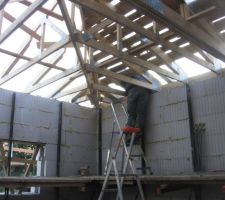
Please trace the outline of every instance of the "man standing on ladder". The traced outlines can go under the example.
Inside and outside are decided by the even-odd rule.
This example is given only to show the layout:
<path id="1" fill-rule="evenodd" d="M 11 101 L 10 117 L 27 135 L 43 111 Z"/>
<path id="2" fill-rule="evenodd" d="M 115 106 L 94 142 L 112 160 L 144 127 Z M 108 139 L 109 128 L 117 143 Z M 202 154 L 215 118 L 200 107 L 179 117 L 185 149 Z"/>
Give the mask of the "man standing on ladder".
<path id="1" fill-rule="evenodd" d="M 131 134 L 126 134 L 126 132 L 131 132 L 131 129 L 135 128 L 139 128 L 141 130 L 140 131 L 135 138 L 135 143 L 137 144 L 139 143 L 144 131 L 145 119 L 147 109 L 148 105 L 150 92 L 148 89 L 144 88 L 134 85 L 128 83 L 124 83 L 125 91 L 126 89 L 127 99 L 127 104 L 128 120 L 126 126 L 123 130 L 127 137 L 126 138 L 126 143 L 129 144 L 131 138 Z M 142 76 L 138 76 L 134 79 L 141 80 L 145 80 Z"/>

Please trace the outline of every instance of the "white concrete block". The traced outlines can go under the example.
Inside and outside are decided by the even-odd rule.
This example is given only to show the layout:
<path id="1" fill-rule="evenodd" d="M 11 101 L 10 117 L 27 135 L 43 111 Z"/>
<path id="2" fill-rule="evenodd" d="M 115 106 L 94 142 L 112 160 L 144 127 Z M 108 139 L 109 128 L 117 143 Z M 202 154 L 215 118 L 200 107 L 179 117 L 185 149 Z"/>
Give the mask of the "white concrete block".
<path id="1" fill-rule="evenodd" d="M 5 105 L 11 106 L 12 102 L 12 98 L 13 92 L 8 90 L 2 89 L 0 87 L 0 104 Z"/>
<path id="2" fill-rule="evenodd" d="M 45 161 L 45 167 L 44 176 L 53 177 L 57 176 L 56 175 L 56 161 L 47 161 L 49 160 Z"/>
<path id="3" fill-rule="evenodd" d="M 97 111 L 96 109 L 86 108 L 82 107 L 78 105 L 67 103 L 63 103 L 63 113 L 66 117 L 70 116 L 71 117 L 78 117 L 82 119 L 96 119 L 97 117 Z"/>
<path id="4" fill-rule="evenodd" d="M 46 144 L 45 146 L 44 153 L 44 157 L 46 161 L 56 161 L 57 159 L 57 145 L 53 144 Z"/>

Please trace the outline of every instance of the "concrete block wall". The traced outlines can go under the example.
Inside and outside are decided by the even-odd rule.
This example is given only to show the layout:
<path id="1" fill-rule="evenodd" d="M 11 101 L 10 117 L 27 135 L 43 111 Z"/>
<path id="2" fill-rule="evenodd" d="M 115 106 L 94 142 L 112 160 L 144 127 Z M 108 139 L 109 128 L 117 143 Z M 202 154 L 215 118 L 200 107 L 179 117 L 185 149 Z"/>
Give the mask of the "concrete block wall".
<path id="1" fill-rule="evenodd" d="M 190 137 L 189 122 L 187 101 L 186 94 L 186 90 L 185 86 L 169 87 L 168 86 L 163 88 L 160 92 L 151 95 L 146 120 L 145 145 L 146 151 L 146 155 L 151 165 L 154 174 L 158 175 L 179 174 L 187 173 L 192 172 L 191 151 Z"/>
<path id="2" fill-rule="evenodd" d="M 152 94 L 150 98 L 148 110 L 148 115 L 146 118 L 146 126 L 145 141 L 146 155 L 151 165 L 153 171 L 156 175 L 179 174 L 191 173 L 193 171 L 192 166 L 192 162 L 190 136 L 188 110 L 186 92 L 185 86 L 175 84 L 173 85 L 166 86 L 158 93 Z M 225 122 L 225 77 L 217 77 L 198 81 L 192 81 L 190 85 L 191 92 L 194 121 L 195 124 L 203 123 L 206 127 L 206 132 L 202 134 L 200 142 L 202 166 L 202 171 L 225 171 L 225 147 L 224 143 L 225 139 Z M 105 151 L 109 142 L 109 134 L 106 134 L 109 129 L 112 130 L 113 119 L 111 110 L 108 108 L 104 110 L 103 129 L 103 163 L 106 156 Z M 126 122 L 122 112 L 118 111 L 122 123 Z"/>
<path id="3" fill-rule="evenodd" d="M 146 154 L 155 175 L 163 175 L 186 174 L 193 172 L 192 163 L 188 110 L 186 92 L 185 86 L 178 86 L 176 84 L 164 87 L 160 93 L 151 94 L 148 110 L 148 114 L 146 122 L 146 129 L 145 142 Z M 204 123 L 206 127 L 206 131 L 202 135 L 201 147 L 202 171 L 208 172 L 215 171 L 225 171 L 225 147 L 224 143 L 225 139 L 225 122 L 225 77 L 216 77 L 199 81 L 193 81 L 190 85 L 194 120 L 195 124 Z M 146 186 L 149 199 L 160 200 L 177 200 L 194 199 L 191 189 L 182 190 L 178 192 L 172 192 L 161 195 L 156 195 L 155 190 L 156 186 L 151 186 Z M 202 186 L 202 200 L 214 199 L 223 200 L 225 195 L 221 192 L 221 185 L 207 186 Z M 103 121 L 103 127 L 109 127 L 113 120 L 107 114 Z M 134 198 L 136 193 L 134 188 L 130 192 L 128 188 L 124 193 L 130 195 L 127 199 Z M 103 137 L 103 149 L 104 149 L 108 139 Z M 112 194 L 109 198 L 114 199 Z M 103 112 L 108 113 L 107 109 Z"/>
<path id="4" fill-rule="evenodd" d="M 148 115 L 146 118 L 146 127 L 145 142 L 146 156 L 150 164 L 155 175 L 179 174 L 192 172 L 191 151 L 190 137 L 189 124 L 186 94 L 186 90 L 185 87 L 174 87 L 176 88 L 164 87 L 160 93 L 156 93 L 151 95 L 148 108 Z M 113 122 L 113 116 L 110 107 L 103 110 L 103 147 L 102 145 L 103 153 L 103 166 L 105 166 L 105 160 L 110 138 Z M 122 125 L 126 124 L 126 118 L 122 110 L 118 104 L 116 108 L 120 121 Z M 138 160 L 135 165 L 139 165 Z M 118 160 L 120 160 L 119 156 Z"/>
<path id="5" fill-rule="evenodd" d="M 206 127 L 206 131 L 202 134 L 201 139 L 201 149 L 202 171 L 225 171 L 225 147 L 224 143 L 225 139 L 225 122 L 224 124 L 225 118 L 225 77 L 217 77 L 211 79 L 202 81 L 198 83 L 194 83 L 191 85 L 192 93 L 193 100 L 192 100 L 194 115 L 194 120 L 196 124 L 203 123 Z"/>
<path id="6" fill-rule="evenodd" d="M 67 103 L 64 103 L 63 112 L 63 119 L 62 148 L 62 156 L 61 154 L 63 166 L 61 174 L 62 176 L 66 176 L 71 175 L 70 169 L 73 170 L 72 174 L 76 175 L 80 167 L 88 165 L 90 168 L 90 173 L 95 175 L 97 171 L 96 166 L 97 168 L 97 113 L 95 109 L 82 108 L 82 107 Z"/>
<path id="7" fill-rule="evenodd" d="M 104 170 L 106 164 L 106 160 L 108 151 L 110 144 L 112 136 L 112 132 L 114 128 L 113 141 L 113 148 L 118 143 L 119 137 L 119 130 L 117 125 L 114 121 L 114 116 L 111 107 L 106 107 L 108 108 L 103 109 L 102 116 L 102 169 Z M 126 123 L 126 117 L 124 112 L 120 104 L 116 104 L 115 106 L 115 110 L 121 127 L 123 127 Z M 123 149 L 121 147 L 118 154 L 117 162 L 118 166 L 118 170 L 121 171 L 122 168 L 121 167 L 122 161 L 121 163 L 123 153 Z"/>
<path id="8" fill-rule="evenodd" d="M 58 127 L 59 102 L 57 101 L 21 93 L 17 93 L 16 96 L 15 110 L 14 129 L 13 139 L 19 141 L 41 143 L 45 144 L 45 176 L 56 176 L 56 170 Z M 62 130 L 62 144 L 61 155 L 62 159 L 61 164 L 61 176 L 68 176 L 77 175 L 80 167 L 84 165 L 89 165 L 92 174 L 96 174 L 97 158 L 97 128 L 96 126 L 97 114 L 95 109 L 90 109 L 67 103 L 63 103 Z M 9 91 L 1 89 L 0 92 L 0 129 L 1 127 L 0 135 L 0 139 L 8 139 L 9 135 L 9 130 L 11 110 L 12 95 L 13 93 Z"/>
<path id="9" fill-rule="evenodd" d="M 42 143 L 44 146 L 44 173 L 43 171 L 44 176 L 56 176 L 57 145 L 58 135 L 59 102 L 57 101 L 21 93 L 16 93 L 14 129 L 13 139 L 19 141 L 37 143 Z M 83 166 L 90 166 L 90 171 L 91 175 L 97 174 L 97 113 L 95 109 L 84 108 L 77 105 L 67 103 L 63 103 L 62 122 L 61 160 L 61 167 L 60 176 L 73 176 L 78 175 L 78 170 Z M 0 140 L 7 140 L 9 136 L 11 109 L 11 105 L 13 93 L 10 91 L 0 89 Z M 54 190 L 45 188 L 41 190 L 41 196 L 47 194 L 51 200 L 50 196 L 54 196 Z M 31 196 L 39 200 L 40 196 Z"/>

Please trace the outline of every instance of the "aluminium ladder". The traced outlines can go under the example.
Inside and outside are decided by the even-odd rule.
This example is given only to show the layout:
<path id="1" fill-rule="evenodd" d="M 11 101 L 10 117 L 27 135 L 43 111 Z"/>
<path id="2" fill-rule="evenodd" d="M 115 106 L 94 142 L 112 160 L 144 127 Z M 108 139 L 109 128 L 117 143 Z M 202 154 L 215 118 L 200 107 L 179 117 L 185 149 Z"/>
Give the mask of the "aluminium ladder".
<path id="1" fill-rule="evenodd" d="M 111 170 L 114 169 L 114 173 L 116 181 L 117 189 L 116 188 L 117 194 L 116 200 L 123 200 L 123 196 L 122 189 L 128 166 L 129 164 L 133 175 L 135 179 L 139 190 L 140 196 L 142 200 L 145 200 L 144 194 L 141 182 L 138 174 L 132 159 L 132 156 L 135 157 L 141 156 L 147 165 L 147 159 L 145 158 L 143 150 L 139 146 L 140 154 L 136 155 L 132 155 L 132 150 L 134 143 L 135 136 L 135 132 L 132 133 L 131 140 L 128 148 L 127 148 L 122 129 L 121 128 L 114 107 L 113 103 L 111 103 L 111 106 L 115 120 L 116 123 L 119 129 L 119 141 L 115 148 L 113 152 L 111 152 L 112 150 L 110 146 L 110 150 L 108 153 L 106 167 L 105 169 L 106 175 L 98 200 L 102 200 L 104 193 L 108 191 L 112 191 L 113 190 L 109 189 L 106 188 L 109 180 Z M 116 160 L 121 143 L 122 141 L 122 146 L 124 150 L 125 154 L 125 159 L 123 167 L 121 177 L 120 175 L 117 168 Z M 150 166 L 145 168 L 148 169 L 151 175 L 152 174 Z M 123 105 L 121 104 L 124 111 L 127 117 L 127 115 L 126 111 Z"/>

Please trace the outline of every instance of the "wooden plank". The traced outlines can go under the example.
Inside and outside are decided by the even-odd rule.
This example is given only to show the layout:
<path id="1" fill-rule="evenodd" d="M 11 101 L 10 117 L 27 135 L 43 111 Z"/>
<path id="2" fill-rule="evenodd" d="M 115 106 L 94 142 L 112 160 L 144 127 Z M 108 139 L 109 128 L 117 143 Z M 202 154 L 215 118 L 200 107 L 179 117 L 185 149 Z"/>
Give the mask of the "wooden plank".
<path id="1" fill-rule="evenodd" d="M 152 74 L 147 73 L 147 71 L 141 67 L 132 63 L 125 61 L 123 61 L 124 64 L 131 68 L 144 78 L 144 79 L 150 83 L 152 83 L 154 81 L 158 82 L 158 80 L 157 80 L 152 76 L 150 75 Z M 163 80 L 163 77 L 162 78 Z"/>
<path id="2" fill-rule="evenodd" d="M 0 34 L 2 34 L 3 18 L 4 20 L 3 16 L 4 18 L 4 10 L 0 10 Z"/>
<path id="3" fill-rule="evenodd" d="M 31 81 L 30 86 L 32 86 L 38 84 L 48 73 L 52 68 L 47 68 L 49 69 L 46 69 L 36 75 L 35 76 L 32 80 L 32 83 Z M 51 65 L 55 65 L 62 59 L 65 52 L 65 49 L 63 49 L 63 51 L 58 53 L 58 55 L 57 55 L 53 58 L 51 63 L 53 64 Z"/>
<path id="4" fill-rule="evenodd" d="M 13 60 L 11 64 L 9 66 L 4 72 L 2 75 L 2 77 L 3 77 L 10 73 L 10 72 L 19 60 L 21 58 L 17 57 L 15 58 L 13 58 Z M 28 42 L 26 41 L 25 40 L 26 45 L 21 48 L 18 53 L 20 55 L 22 55 L 26 52 L 30 45 L 32 41 L 32 37 L 31 36 Z"/>
<path id="5" fill-rule="evenodd" d="M 39 8 L 38 10 L 43 13 L 47 15 L 62 21 L 64 20 L 62 16 L 54 12 L 43 7 L 44 8 Z M 32 3 L 26 0 L 21 0 L 23 1 L 18 1 L 22 4 L 28 6 L 30 6 Z"/>
<path id="6" fill-rule="evenodd" d="M 31 88 L 28 88 L 26 92 L 29 93 L 33 92 L 44 87 L 61 79 L 71 75 L 74 74 L 75 74 L 76 77 L 79 77 L 81 75 L 80 71 L 81 70 L 74 67 L 72 68 L 67 70 L 44 81 L 40 83 L 30 87 Z"/>
<path id="7" fill-rule="evenodd" d="M 35 161 L 38 153 L 40 149 L 41 146 L 39 145 L 37 145 L 35 149 L 34 151 L 33 149 L 33 154 L 31 160 Z M 25 170 L 24 175 L 25 176 L 27 176 L 29 172 L 32 165 L 33 164 L 28 164 Z"/>
<path id="8" fill-rule="evenodd" d="M 37 163 L 36 159 L 34 162 L 34 160 L 30 160 L 21 158 L 14 157 L 10 160 L 13 162 L 21 163 L 32 164 L 36 164 Z M 0 164 L 2 162 L 4 162 L 2 163 L 7 162 L 8 158 L 6 156 L 5 159 L 0 160 Z"/>
<path id="9" fill-rule="evenodd" d="M 56 94 L 54 98 L 57 99 L 58 99 L 65 96 L 79 92 L 83 90 L 87 89 L 87 85 L 85 84 L 78 86 L 75 88 L 69 90 L 63 91 L 57 94 L 57 96 Z"/>
<path id="10" fill-rule="evenodd" d="M 28 149 L 19 148 L 13 147 L 12 150 L 13 151 L 21 153 L 29 154 L 33 154 L 34 152 L 34 150 Z M 8 147 L 4 147 L 4 150 L 7 151 L 10 149 Z"/>
<path id="11" fill-rule="evenodd" d="M 161 50 L 162 49 L 156 46 L 151 48 L 156 55 L 163 60 L 170 69 L 175 73 L 179 74 L 179 69 L 181 69 L 170 57 Z"/>
<path id="12" fill-rule="evenodd" d="M 78 187 L 86 185 L 84 184 L 92 183 L 96 184 L 96 182 L 102 184 L 106 176 L 77 176 L 75 177 L 1 177 L 0 182 L 1 187 L 23 187 L 34 186 L 39 187 L 37 186 L 44 187 Z M 141 181 L 146 184 L 159 184 L 163 183 L 168 184 L 172 183 L 181 184 L 189 184 L 194 185 L 198 183 L 201 184 L 208 184 L 212 185 L 217 184 L 224 184 L 225 180 L 225 173 L 197 173 L 195 174 L 175 175 L 171 175 L 159 176 L 153 175 L 147 176 L 149 175 L 140 176 Z M 135 176 L 125 176 L 125 184 L 131 185 L 135 180 Z M 109 179 L 112 183 L 116 184 L 115 177 L 111 176 L 110 175 Z"/>
<path id="13" fill-rule="evenodd" d="M 31 16 L 34 12 L 46 2 L 45 0 L 36 0 L 33 4 L 26 9 L 24 13 L 20 16 L 5 30 L 3 34 L 0 35 L 0 44 L 4 41 L 19 27 Z"/>
<path id="14" fill-rule="evenodd" d="M 10 0 L 0 0 L 0 9 L 1 11 Z"/>
<path id="15" fill-rule="evenodd" d="M 81 34 L 76 34 L 76 41 L 77 41 L 88 46 L 90 46 L 96 49 L 98 49 L 109 54 L 111 54 L 121 59 L 135 64 L 154 71 L 162 75 L 167 76 L 173 79 L 180 81 L 179 76 L 176 74 L 172 73 L 160 68 L 152 63 L 149 62 L 139 58 L 131 56 L 131 55 L 121 52 L 114 48 L 109 46 L 108 44 L 102 42 L 98 42 L 94 40 L 84 41 L 82 38 Z"/>
<path id="16" fill-rule="evenodd" d="M 65 80 L 65 82 L 58 88 L 49 96 L 49 98 L 53 98 L 64 89 L 70 84 L 77 78 L 78 78 L 78 77 L 83 75 L 83 73 L 78 73 L 80 74 L 73 76 L 75 77 L 72 77 L 67 80 Z"/>
<path id="17" fill-rule="evenodd" d="M 27 63 L 26 63 L 21 67 L 4 77 L 0 80 L 0 85 L 8 81 L 21 73 L 40 61 L 53 53 L 63 47 L 70 42 L 69 38 L 64 39 L 66 40 L 61 40 L 60 42 L 56 43 L 49 48 L 40 55 L 34 58 L 30 61 Z"/>
<path id="18" fill-rule="evenodd" d="M 125 82 L 142 87 L 147 89 L 154 90 L 156 89 L 151 85 L 151 84 L 131 78 L 127 76 L 117 73 L 107 70 L 97 68 L 89 66 L 87 66 L 87 70 L 95 73 L 109 77 L 120 81 Z"/>
<path id="19" fill-rule="evenodd" d="M 203 17 L 213 11 L 215 11 L 216 7 L 217 6 L 212 6 L 204 10 L 194 14 L 186 18 L 186 20 L 191 22 L 198 19 Z"/>
<path id="20" fill-rule="evenodd" d="M 34 31 L 25 25 L 23 23 L 20 27 L 20 28 L 32 37 L 39 41 L 41 37 L 41 36 Z M 5 10 L 4 13 L 4 17 L 8 20 L 13 23 L 16 21 L 16 18 L 15 18 L 7 12 Z"/>
<path id="21" fill-rule="evenodd" d="M 71 103 L 76 103 L 77 100 L 82 97 L 86 95 L 87 94 L 87 90 L 83 90 L 79 92 L 77 93 L 79 94 L 77 94 L 72 98 Z"/>
<path id="22" fill-rule="evenodd" d="M 98 101 L 95 97 L 94 91 L 92 90 L 90 80 L 86 73 L 85 68 L 84 61 L 82 57 L 81 51 L 75 39 L 74 32 L 76 27 L 74 27 L 72 22 L 71 21 L 69 14 L 67 10 L 66 4 L 65 4 L 64 0 L 57 0 L 59 6 L 65 21 L 67 27 L 71 38 L 71 40 L 76 51 L 77 55 L 79 61 L 87 82 L 87 86 L 89 90 L 91 93 L 91 99 L 90 99 L 93 104 L 97 107 L 98 107 Z"/>
<path id="23" fill-rule="evenodd" d="M 125 92 L 111 88 L 105 85 L 99 84 L 94 84 L 93 87 L 95 89 L 101 91 L 110 93 L 115 94 L 122 96 L 126 96 L 125 93 Z"/>
<path id="24" fill-rule="evenodd" d="M 6 54 L 7 54 L 14 57 L 23 59 L 28 61 L 32 61 L 33 58 L 32 58 L 18 54 L 19 53 L 16 53 L 3 49 L 0 48 L 0 52 Z M 59 67 L 52 64 L 41 61 L 36 62 L 47 67 L 56 69 L 61 71 L 65 71 L 65 68 Z"/>
<path id="25" fill-rule="evenodd" d="M 0 155 L 1 153 L 0 159 L 2 156 L 2 159 L 6 159 L 5 153 L 6 154 L 5 150 L 3 146 L 3 142 L 1 140 L 0 142 Z M 3 172 L 6 177 L 7 175 L 7 171 L 6 164 L 4 163 L 2 163 Z"/>

